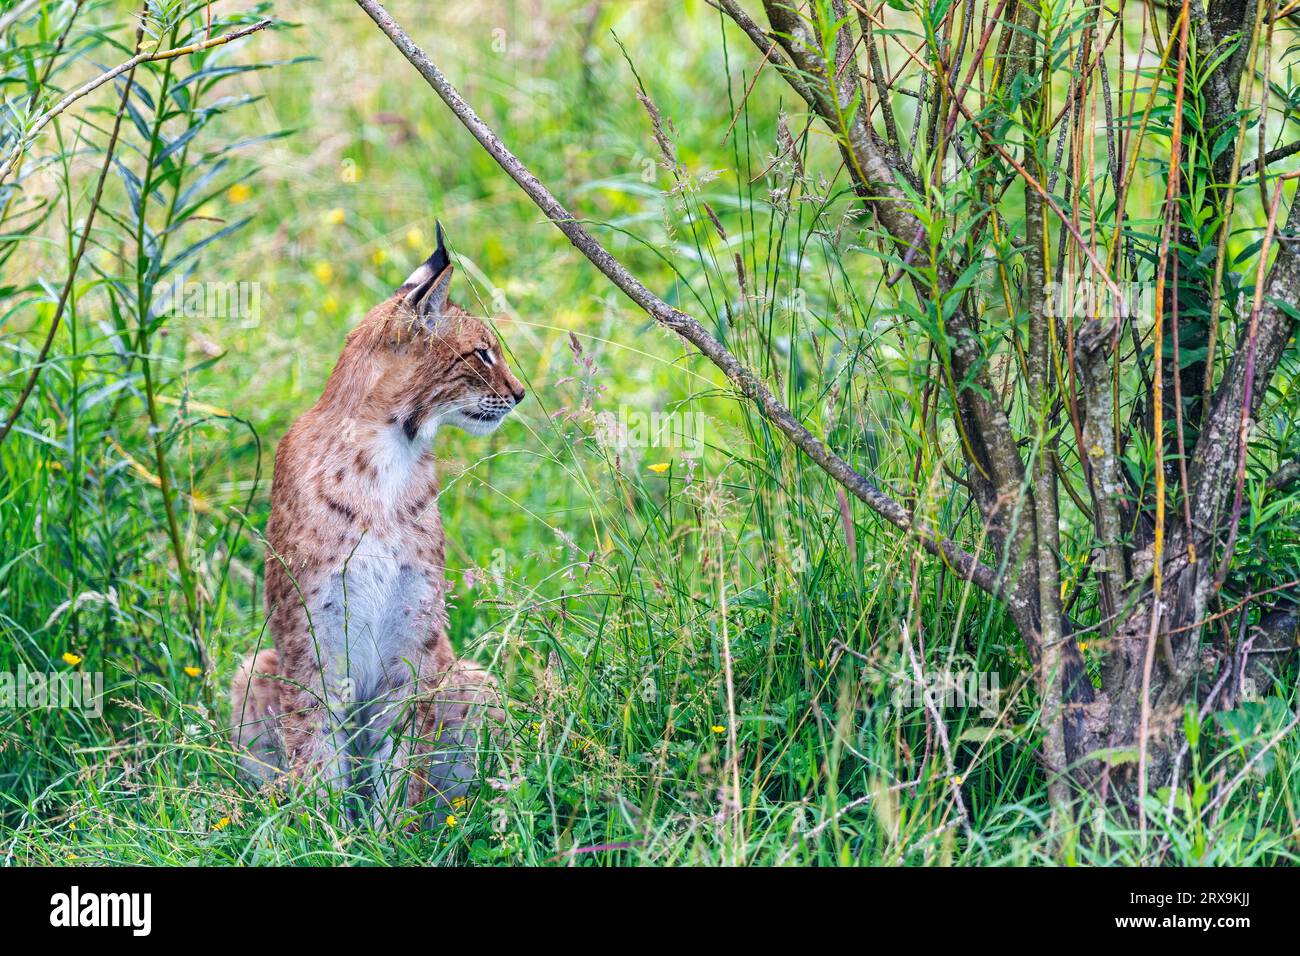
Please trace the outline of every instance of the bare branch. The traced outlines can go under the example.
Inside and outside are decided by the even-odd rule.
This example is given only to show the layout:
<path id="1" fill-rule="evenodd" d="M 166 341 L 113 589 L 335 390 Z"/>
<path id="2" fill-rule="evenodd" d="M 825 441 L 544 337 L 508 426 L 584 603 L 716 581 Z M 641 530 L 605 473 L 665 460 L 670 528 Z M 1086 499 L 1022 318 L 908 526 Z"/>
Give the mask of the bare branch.
<path id="1" fill-rule="evenodd" d="M 1268 165 L 1289 157 L 1300 151 L 1300 139 L 1267 152 L 1264 158 L 1264 164 Z M 1254 174 L 1258 166 L 1258 160 L 1251 160 L 1242 166 L 1240 176 L 1246 178 Z"/>
<path id="2" fill-rule="evenodd" d="M 667 304 L 652 292 L 594 238 L 474 111 L 437 67 L 376 0 L 357 0 L 358 5 L 368 14 L 482 146 L 558 228 L 602 273 L 659 323 L 692 344 L 724 372 L 743 395 L 753 401 L 762 415 L 830 476 L 892 525 L 915 536 L 926 550 L 948 562 L 963 577 L 993 595 L 1002 594 L 998 573 L 950 539 L 942 538 L 934 529 L 913 519 L 905 507 L 881 491 L 811 434 L 747 367 L 738 361 L 698 320 Z"/>
<path id="3" fill-rule="evenodd" d="M 1280 490 L 1300 478 L 1300 458 L 1293 458 L 1280 465 L 1266 481 L 1266 487 L 1272 490 Z"/>

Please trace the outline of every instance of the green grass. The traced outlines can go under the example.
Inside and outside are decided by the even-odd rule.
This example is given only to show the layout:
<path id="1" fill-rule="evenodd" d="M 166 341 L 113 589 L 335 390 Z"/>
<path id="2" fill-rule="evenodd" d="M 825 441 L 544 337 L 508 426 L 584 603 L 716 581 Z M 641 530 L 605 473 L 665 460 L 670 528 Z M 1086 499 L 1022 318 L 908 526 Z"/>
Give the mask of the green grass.
<path id="1" fill-rule="evenodd" d="M 1147 842 L 1115 809 L 1081 808 L 1099 842 L 1052 830 L 1037 749 L 1037 695 L 1021 681 L 1023 650 L 1004 613 L 857 505 L 850 506 L 851 547 L 834 488 L 725 388 L 722 376 L 618 296 L 478 148 L 355 7 L 275 3 L 282 24 L 223 52 L 211 62 L 278 64 L 224 78 L 205 97 L 255 96 L 214 116 L 189 147 L 184 183 L 203 176 L 202 154 L 251 137 L 282 135 L 233 152 L 171 241 L 179 249 L 251 216 L 188 263 L 193 281 L 259 283 L 261 319 L 174 315 L 141 333 L 130 193 L 115 173 L 53 355 L 15 432 L 0 449 L 0 669 L 104 671 L 110 704 L 100 719 L 65 711 L 0 711 L 0 859 L 7 863 L 292 864 L 738 864 L 1281 863 L 1295 856 L 1300 746 L 1288 739 L 1231 796 L 1209 835 L 1182 811 L 1155 815 Z M 838 452 L 941 523 L 977 538 L 975 522 L 936 480 L 935 444 L 919 433 L 929 344 L 904 330 L 909 306 L 885 285 L 869 224 L 852 218 L 844 179 L 793 185 L 790 159 L 774 163 L 782 108 L 796 138 L 805 120 L 778 84 L 760 79 L 729 131 L 758 59 L 706 4 L 608 4 L 584 48 L 584 2 L 562 2 L 534 16 L 515 4 L 470 4 L 433 19 L 413 2 L 391 8 L 490 123 L 650 286 L 711 325 Z M 228 679 L 241 655 L 266 641 L 259 581 L 274 443 L 319 394 L 350 327 L 427 255 L 438 216 L 460 266 L 454 298 L 493 316 L 530 399 L 495 436 L 439 435 L 453 643 L 497 673 L 508 691 L 509 739 L 485 758 L 482 790 L 418 834 L 382 833 L 348 822 L 339 801 L 284 790 L 258 791 L 239 779 L 225 735 Z M 101 149 L 119 92 L 106 88 L 59 119 L 39 140 L 52 210 L 4 263 L 0 342 L 0 407 L 8 410 L 45 332 L 101 155 L 73 155 L 83 135 Z M 929 672 L 973 667 L 1002 681 L 997 722 L 970 706 L 943 712 L 972 832 L 961 827 L 940 746 L 922 708 L 890 703 L 912 648 Z M 606 436 L 621 412 L 701 414 L 708 448 L 693 466 L 679 449 L 613 447 Z M 1208 728 L 1197 775 L 1231 777 L 1274 727 L 1268 714 L 1238 743 Z M 155 439 L 164 448 L 206 662 L 191 632 L 184 581 L 156 479 Z M 616 34 L 673 131 L 680 177 L 665 170 Z M 119 8 L 90 3 L 77 37 L 95 27 L 128 44 Z M 835 170 L 834 145 L 815 132 L 797 141 L 808 170 Z M 122 136 L 147 153 L 151 141 L 129 120 Z M 162 223 L 172 182 L 147 215 Z M 137 78 L 157 94 L 162 64 Z M 12 55 L 3 68 L 16 85 L 25 69 Z M 27 179 L 21 202 L 33 202 L 43 183 Z M 94 63 L 123 58 L 100 42 Z M 140 176 L 143 156 L 126 152 L 123 161 Z"/>

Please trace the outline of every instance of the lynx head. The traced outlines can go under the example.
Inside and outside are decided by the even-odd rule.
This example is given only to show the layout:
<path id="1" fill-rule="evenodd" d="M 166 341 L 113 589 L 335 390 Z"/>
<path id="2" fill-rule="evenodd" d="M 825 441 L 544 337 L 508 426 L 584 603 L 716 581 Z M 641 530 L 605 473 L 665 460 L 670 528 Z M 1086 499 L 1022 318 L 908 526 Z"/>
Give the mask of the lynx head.
<path id="1" fill-rule="evenodd" d="M 370 344 L 371 350 L 386 353 L 372 382 L 371 396 L 384 396 L 389 421 L 403 430 L 408 441 L 425 440 L 441 425 L 453 425 L 477 436 L 491 433 L 525 396 L 525 389 L 507 365 L 500 342 L 488 325 L 448 300 L 453 272 L 441 227 L 437 226 L 437 249 L 355 333 L 357 345 Z"/>

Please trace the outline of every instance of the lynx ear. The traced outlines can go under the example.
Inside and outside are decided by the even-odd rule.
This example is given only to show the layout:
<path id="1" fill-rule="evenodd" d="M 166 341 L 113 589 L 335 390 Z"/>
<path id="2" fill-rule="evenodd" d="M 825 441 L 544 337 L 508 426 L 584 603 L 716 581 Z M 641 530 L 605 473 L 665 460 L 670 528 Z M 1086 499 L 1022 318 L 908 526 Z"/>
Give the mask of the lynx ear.
<path id="1" fill-rule="evenodd" d="M 431 256 L 410 276 L 399 290 L 405 301 L 427 328 L 431 328 L 440 321 L 447 305 L 451 279 L 454 271 L 445 244 L 444 234 L 440 223 L 436 223 L 437 247 Z"/>

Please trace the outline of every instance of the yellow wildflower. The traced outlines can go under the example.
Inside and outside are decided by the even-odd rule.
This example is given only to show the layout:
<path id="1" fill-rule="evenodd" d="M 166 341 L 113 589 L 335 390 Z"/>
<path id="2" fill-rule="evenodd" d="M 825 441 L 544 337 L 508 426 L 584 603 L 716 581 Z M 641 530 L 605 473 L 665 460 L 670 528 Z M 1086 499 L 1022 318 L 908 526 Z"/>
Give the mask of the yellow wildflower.
<path id="1" fill-rule="evenodd" d="M 647 466 L 649 470 L 657 474 L 662 473 L 670 467 L 670 463 L 664 462 L 666 463 L 660 463 L 652 464 Z"/>
<path id="2" fill-rule="evenodd" d="M 251 187 L 244 183 L 236 183 L 230 187 L 227 193 L 228 200 L 232 203 L 241 203 L 251 198 L 252 192 Z"/>
<path id="3" fill-rule="evenodd" d="M 227 827 L 231 822 L 231 818 L 228 816 L 224 816 L 215 823 L 213 827 L 214 831 L 220 831 Z"/>
<path id="4" fill-rule="evenodd" d="M 343 208 L 337 207 L 327 211 L 325 218 L 326 223 L 330 225 L 340 225 L 344 223 L 346 219 L 346 213 Z"/>
<path id="5" fill-rule="evenodd" d="M 81 663 L 83 659 L 82 657 L 70 652 L 64 652 L 62 655 L 62 660 L 70 666 L 75 666 Z"/>
<path id="6" fill-rule="evenodd" d="M 445 817 L 445 823 L 447 827 L 452 828 L 456 827 L 458 823 L 457 816 L 450 814 Z"/>
<path id="7" fill-rule="evenodd" d="M 726 727 L 722 725 L 712 725 L 710 728 L 711 732 L 715 734 L 720 734 L 725 733 Z"/>
<path id="8" fill-rule="evenodd" d="M 417 227 L 413 227 L 407 230 L 405 238 L 407 245 L 413 249 L 420 250 L 424 249 L 425 245 L 425 240 L 422 231 Z"/>
<path id="9" fill-rule="evenodd" d="M 383 265 L 387 259 L 387 254 L 385 250 L 381 248 L 377 248 L 372 252 L 371 259 L 373 264 L 377 266 Z"/>
<path id="10" fill-rule="evenodd" d="M 319 262 L 313 268 L 313 275 L 322 283 L 328 283 L 333 279 L 334 273 L 332 266 L 327 262 Z"/>
<path id="11" fill-rule="evenodd" d="M 202 672 L 201 668 L 194 666 L 187 666 L 183 669 L 185 674 L 192 678 L 198 678 Z"/>

